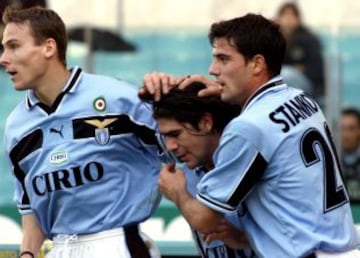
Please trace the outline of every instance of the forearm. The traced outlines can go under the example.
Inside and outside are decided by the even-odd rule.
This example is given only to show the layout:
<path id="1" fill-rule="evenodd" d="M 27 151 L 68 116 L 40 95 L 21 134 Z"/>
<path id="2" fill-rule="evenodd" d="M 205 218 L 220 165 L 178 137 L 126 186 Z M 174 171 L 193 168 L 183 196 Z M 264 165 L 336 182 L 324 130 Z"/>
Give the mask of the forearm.
<path id="1" fill-rule="evenodd" d="M 209 234 L 205 234 L 204 237 L 205 242 L 209 243 L 213 241 L 214 240 L 219 240 L 223 242 L 228 246 L 235 249 L 240 249 L 249 248 L 250 246 L 248 239 L 245 233 L 237 228 L 235 226 L 225 219 L 223 221 L 214 232 Z"/>
<path id="2" fill-rule="evenodd" d="M 165 197 L 169 199 L 175 203 L 191 227 L 202 233 L 209 233 L 213 231 L 221 220 L 223 216 L 222 214 L 211 209 L 199 202 L 188 193 L 186 185 L 186 181 L 183 170 L 176 168 L 168 164 L 164 165 L 160 172 L 159 179 L 158 183 L 161 190 Z"/>
<path id="3" fill-rule="evenodd" d="M 35 216 L 31 214 L 27 214 L 29 215 L 23 215 L 22 218 L 22 222 L 23 236 L 20 251 L 28 251 L 32 252 L 35 256 L 39 251 L 45 239 L 45 235 L 41 229 L 39 225 Z M 23 255 L 22 258 L 32 257 L 30 255 Z"/>
<path id="4" fill-rule="evenodd" d="M 174 200 L 176 204 L 182 213 L 184 217 L 190 225 L 192 227 L 200 232 L 205 233 L 210 233 L 214 231 L 221 221 L 223 217 L 223 214 L 209 208 L 198 201 L 194 198 L 186 191 L 178 194 L 177 198 L 178 199 Z"/>

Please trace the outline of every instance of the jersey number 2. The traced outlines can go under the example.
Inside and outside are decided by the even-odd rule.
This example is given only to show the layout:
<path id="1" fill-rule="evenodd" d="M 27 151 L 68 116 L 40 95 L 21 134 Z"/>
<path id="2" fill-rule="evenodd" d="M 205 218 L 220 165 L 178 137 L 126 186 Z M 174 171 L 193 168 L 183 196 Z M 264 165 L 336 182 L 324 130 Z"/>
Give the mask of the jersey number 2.
<path id="1" fill-rule="evenodd" d="M 317 151 L 316 146 L 319 146 L 323 158 L 324 176 L 324 213 L 332 210 L 340 206 L 349 201 L 347 193 L 342 180 L 341 175 L 336 172 L 341 170 L 340 169 L 339 163 L 334 143 L 333 143 L 330 131 L 327 125 L 325 123 L 325 129 L 330 146 L 326 141 L 322 135 L 317 129 L 313 128 L 306 131 L 303 136 L 300 143 L 301 153 L 304 164 L 308 167 L 314 165 L 315 163 L 322 162 Z"/>

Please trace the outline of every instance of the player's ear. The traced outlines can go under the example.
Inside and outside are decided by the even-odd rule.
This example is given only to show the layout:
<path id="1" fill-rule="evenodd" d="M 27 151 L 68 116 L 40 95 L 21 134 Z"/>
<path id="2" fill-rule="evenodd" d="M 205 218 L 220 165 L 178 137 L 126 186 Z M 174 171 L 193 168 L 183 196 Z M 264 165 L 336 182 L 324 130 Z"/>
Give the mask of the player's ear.
<path id="1" fill-rule="evenodd" d="M 210 133 L 213 129 L 213 118 L 211 114 L 209 113 L 205 113 L 201 119 L 199 125 L 200 130 L 205 133 Z"/>
<path id="2" fill-rule="evenodd" d="M 267 66 L 266 61 L 263 55 L 257 54 L 253 56 L 250 62 L 251 62 L 251 67 L 253 74 L 257 75 L 266 70 Z"/>
<path id="3" fill-rule="evenodd" d="M 57 45 L 54 39 L 50 38 L 49 38 L 47 39 L 46 39 L 43 45 L 44 45 L 44 50 L 43 48 L 44 55 L 46 58 L 50 58 L 55 55 L 56 55 L 57 49 Z"/>

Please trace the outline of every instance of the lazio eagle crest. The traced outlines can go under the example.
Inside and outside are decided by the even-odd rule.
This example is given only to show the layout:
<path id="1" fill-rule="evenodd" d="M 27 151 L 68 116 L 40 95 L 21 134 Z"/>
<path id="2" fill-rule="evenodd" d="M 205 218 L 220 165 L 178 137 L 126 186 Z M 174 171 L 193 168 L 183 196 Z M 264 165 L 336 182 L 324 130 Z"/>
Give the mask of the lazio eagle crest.
<path id="1" fill-rule="evenodd" d="M 95 139 L 97 143 L 101 145 L 105 145 L 109 142 L 110 138 L 110 135 L 108 126 L 117 120 L 119 119 L 117 118 L 111 118 L 107 119 L 102 120 L 104 121 L 97 120 L 99 119 L 85 120 L 85 123 L 89 124 L 95 127 L 96 127 L 95 132 Z"/>

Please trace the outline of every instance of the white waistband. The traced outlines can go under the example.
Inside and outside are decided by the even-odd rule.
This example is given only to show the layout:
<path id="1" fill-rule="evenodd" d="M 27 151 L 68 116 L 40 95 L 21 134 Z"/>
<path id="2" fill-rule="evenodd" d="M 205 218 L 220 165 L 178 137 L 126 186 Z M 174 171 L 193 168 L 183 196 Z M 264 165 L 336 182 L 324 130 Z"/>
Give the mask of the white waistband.
<path id="1" fill-rule="evenodd" d="M 112 229 L 99 232 L 96 233 L 79 235 L 73 234 L 59 234 L 54 237 L 53 240 L 55 244 L 71 244 L 83 242 L 87 242 L 89 241 L 101 239 L 124 235 L 124 231 L 123 228 L 114 228 L 116 229 Z"/>
<path id="2" fill-rule="evenodd" d="M 358 249 L 354 249 L 352 250 L 339 253 L 329 253 L 322 251 L 315 251 L 316 257 L 319 258 L 359 258 L 360 256 L 360 252 Z"/>

